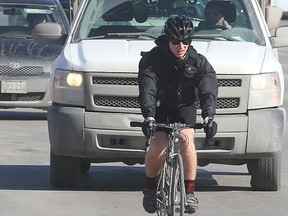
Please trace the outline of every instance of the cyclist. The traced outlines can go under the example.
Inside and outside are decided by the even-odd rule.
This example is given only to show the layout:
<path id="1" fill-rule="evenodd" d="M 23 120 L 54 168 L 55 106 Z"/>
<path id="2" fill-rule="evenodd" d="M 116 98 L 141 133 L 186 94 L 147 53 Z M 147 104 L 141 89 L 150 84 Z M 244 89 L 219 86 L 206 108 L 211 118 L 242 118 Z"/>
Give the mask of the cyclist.
<path id="1" fill-rule="evenodd" d="M 161 168 L 165 150 L 168 144 L 168 132 L 163 129 L 158 129 L 155 131 L 154 121 L 161 123 L 170 123 L 179 122 L 189 124 L 195 124 L 196 120 L 197 98 L 199 98 L 205 126 L 204 129 L 208 136 L 212 137 L 216 134 L 217 126 L 213 119 L 215 113 L 218 88 L 216 74 L 213 68 L 204 56 L 200 54 L 190 45 L 194 31 L 192 21 L 185 16 L 181 15 L 172 15 L 166 20 L 164 28 L 165 34 L 161 35 L 155 40 L 156 46 L 147 53 L 142 53 L 142 58 L 139 63 L 139 101 L 141 110 L 145 120 L 142 129 L 145 136 L 150 137 L 150 133 L 153 133 L 150 147 L 145 157 L 145 169 L 148 181 L 147 186 L 144 191 L 143 206 L 146 211 L 150 213 L 156 212 L 157 208 L 156 199 L 157 177 Z M 183 158 L 184 168 L 184 176 L 187 201 L 188 205 L 185 206 L 185 212 L 192 213 L 197 209 L 198 201 L 194 194 L 194 188 L 196 176 L 197 160 L 196 152 L 194 144 L 194 128 L 182 130 L 180 140 L 180 151 Z"/>

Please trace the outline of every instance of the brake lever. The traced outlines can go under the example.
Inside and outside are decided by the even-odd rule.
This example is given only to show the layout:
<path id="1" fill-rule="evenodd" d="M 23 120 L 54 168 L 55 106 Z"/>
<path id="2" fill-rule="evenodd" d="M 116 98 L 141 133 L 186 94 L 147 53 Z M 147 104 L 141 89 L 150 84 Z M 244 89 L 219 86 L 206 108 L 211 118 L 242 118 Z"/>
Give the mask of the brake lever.
<path id="1" fill-rule="evenodd" d="M 213 143 L 211 138 L 207 138 L 206 136 L 205 140 L 205 144 L 204 142 L 205 147 L 210 147 L 214 144 Z"/>
<path id="2" fill-rule="evenodd" d="M 150 133 L 149 132 L 150 136 L 149 139 L 148 137 L 146 143 L 145 144 L 146 148 L 150 146 L 151 142 L 152 134 L 153 130 L 150 128 L 149 127 Z"/>
<path id="3" fill-rule="evenodd" d="M 147 139 L 146 144 L 145 142 L 146 147 L 149 147 L 151 143 L 151 139 L 149 139 L 151 138 Z"/>

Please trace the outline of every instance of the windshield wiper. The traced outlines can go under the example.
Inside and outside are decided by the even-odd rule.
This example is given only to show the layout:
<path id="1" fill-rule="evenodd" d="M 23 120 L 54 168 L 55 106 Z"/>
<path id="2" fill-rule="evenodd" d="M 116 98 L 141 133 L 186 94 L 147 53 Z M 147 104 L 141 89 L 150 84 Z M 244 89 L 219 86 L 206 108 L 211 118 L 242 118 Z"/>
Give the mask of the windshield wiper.
<path id="1" fill-rule="evenodd" d="M 116 36 L 132 38 L 136 37 L 143 36 L 155 39 L 159 36 L 156 36 L 150 33 L 141 32 L 129 33 L 124 33 L 120 32 L 118 33 L 108 33 L 105 35 L 91 36 L 93 37 L 86 38 L 87 40 L 94 39 L 99 39 L 113 37 L 118 37 Z"/>
<path id="2" fill-rule="evenodd" d="M 220 39 L 224 39 L 228 41 L 240 41 L 232 37 L 220 34 L 196 34 L 194 35 L 193 35 L 192 39 L 215 39 L 219 38 Z"/>
<path id="3" fill-rule="evenodd" d="M 125 33 L 120 32 L 118 33 L 108 33 L 104 35 L 102 35 L 94 36 L 79 40 L 85 40 L 102 39 L 114 37 L 125 37 L 132 38 L 136 37 L 143 36 L 150 38 L 157 39 L 158 36 L 151 34 L 152 33 L 143 32 Z M 232 37 L 220 34 L 196 34 L 194 35 L 193 35 L 192 39 L 215 39 L 231 41 L 240 41 Z"/>
<path id="4" fill-rule="evenodd" d="M 78 41 L 86 40 L 95 39 L 101 39 L 106 37 L 108 35 L 97 35 L 99 36 L 87 37 L 89 38 L 84 38 Z"/>
<path id="5" fill-rule="evenodd" d="M 22 35 L 13 35 L 15 36 L 8 35 L 10 36 L 4 35 L 0 35 L 0 38 L 11 39 L 20 39 L 24 38 L 28 39 L 32 39 L 32 36 Z"/>
<path id="6" fill-rule="evenodd" d="M 143 36 L 151 38 L 155 39 L 159 36 L 156 36 L 150 33 L 144 32 L 136 32 L 132 33 L 109 33 L 106 35 L 111 36 L 122 36 L 133 37 L 138 36 L 136 37 Z"/>

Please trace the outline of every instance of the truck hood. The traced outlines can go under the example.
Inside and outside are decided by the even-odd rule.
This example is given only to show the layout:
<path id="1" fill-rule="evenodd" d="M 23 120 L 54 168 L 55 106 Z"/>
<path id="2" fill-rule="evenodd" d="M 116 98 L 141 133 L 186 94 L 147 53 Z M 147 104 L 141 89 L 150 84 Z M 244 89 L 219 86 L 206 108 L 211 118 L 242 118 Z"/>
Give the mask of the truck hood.
<path id="1" fill-rule="evenodd" d="M 148 51 L 155 46 L 154 41 L 116 40 L 86 40 L 65 47 L 64 54 L 72 66 L 72 69 L 77 71 L 112 72 L 125 72 L 138 73 L 138 64 L 141 57 L 140 53 L 143 51 Z M 206 56 L 218 74 L 253 74 L 260 73 L 265 54 L 265 47 L 259 46 L 253 43 L 243 42 L 214 41 L 206 42 L 193 41 L 192 44 L 198 52 Z"/>

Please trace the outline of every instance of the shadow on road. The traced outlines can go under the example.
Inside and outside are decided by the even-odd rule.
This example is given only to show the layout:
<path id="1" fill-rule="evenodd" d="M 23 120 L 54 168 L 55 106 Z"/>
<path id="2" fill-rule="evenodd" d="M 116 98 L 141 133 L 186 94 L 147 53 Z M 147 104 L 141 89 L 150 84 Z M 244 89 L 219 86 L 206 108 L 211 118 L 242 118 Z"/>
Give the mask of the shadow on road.
<path id="1" fill-rule="evenodd" d="M 43 110 L 38 110 L 34 112 L 32 111 L 21 110 L 15 109 L 1 109 L 0 112 L 0 120 L 47 120 L 47 112 Z"/>
<path id="2" fill-rule="evenodd" d="M 145 186 L 146 181 L 144 168 L 141 166 L 100 166 L 96 165 L 91 167 L 88 173 L 79 177 L 77 185 L 74 189 L 78 191 L 82 190 L 97 191 L 142 191 Z M 0 165 L 0 190 L 53 190 L 49 182 L 49 165 Z M 209 172 L 198 168 L 198 176 L 196 182 L 196 191 L 250 191 L 250 186 L 244 187 L 218 185 L 213 176 L 218 175 L 248 175 L 247 173 Z"/>
<path id="3" fill-rule="evenodd" d="M 42 165 L 0 165 L 0 190 L 4 189 L 7 190 L 47 190 L 51 189 L 49 182 L 49 166 L 45 165 L 41 166 Z"/>
<path id="4" fill-rule="evenodd" d="M 216 179 L 217 176 L 222 176 L 223 179 L 228 177 L 235 176 L 235 178 L 244 177 L 249 177 L 250 175 L 249 173 L 245 172 L 229 172 L 209 171 L 202 169 L 198 169 L 197 173 L 196 188 L 197 191 L 203 191 L 201 192 L 209 191 L 211 192 L 216 191 L 214 192 L 221 191 L 250 191 L 252 190 L 250 186 L 250 185 L 245 186 L 231 185 L 227 186 L 223 185 L 219 185 L 219 184 Z"/>

